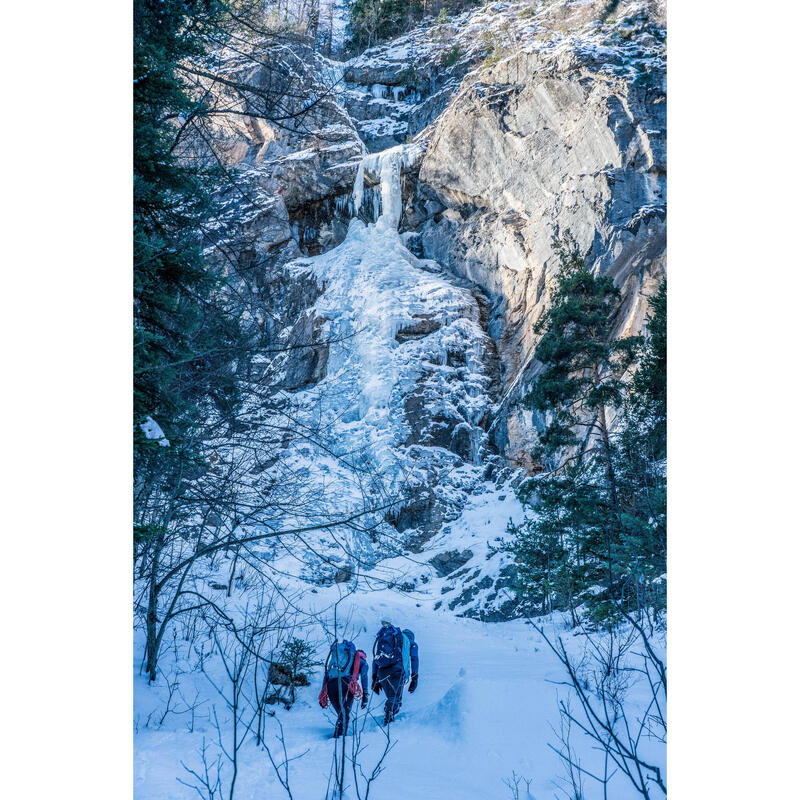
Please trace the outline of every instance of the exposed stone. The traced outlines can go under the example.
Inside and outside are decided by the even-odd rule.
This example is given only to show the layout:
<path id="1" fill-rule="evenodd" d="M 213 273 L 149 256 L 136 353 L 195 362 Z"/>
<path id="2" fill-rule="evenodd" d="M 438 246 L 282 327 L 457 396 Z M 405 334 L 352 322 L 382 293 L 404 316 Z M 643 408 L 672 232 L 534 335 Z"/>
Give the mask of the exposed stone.
<path id="1" fill-rule="evenodd" d="M 466 605 L 472 601 L 480 591 L 489 588 L 493 585 L 493 580 L 491 576 L 487 575 L 479 581 L 465 588 L 458 597 L 451 601 L 448 606 L 452 611 L 458 606 L 462 606 Z"/>
<path id="2" fill-rule="evenodd" d="M 465 565 L 473 556 L 474 554 L 471 550 L 467 549 L 463 551 L 452 550 L 439 553 L 428 561 L 436 570 L 438 577 L 444 577 L 454 572 Z"/>
<path id="3" fill-rule="evenodd" d="M 649 73 L 637 72 L 628 64 L 598 62 L 593 54 L 566 50 L 560 54 L 521 52 L 485 70 L 469 73 L 457 96 L 437 121 L 420 172 L 420 185 L 413 205 L 433 209 L 439 202 L 445 209 L 432 215 L 421 229 L 424 254 L 483 287 L 493 301 L 488 329 L 497 342 L 503 367 L 503 402 L 492 431 L 494 440 L 511 462 L 533 473 L 537 468 L 528 455 L 543 421 L 520 406 L 520 400 L 538 369 L 532 358 L 537 338 L 533 327 L 546 308 L 550 288 L 559 265 L 552 241 L 569 231 L 592 269 L 611 275 L 623 293 L 615 328 L 617 336 L 639 333 L 644 326 L 648 297 L 653 294 L 665 270 L 665 117 L 664 70 L 654 55 L 648 64 Z M 636 18 L 642 38 L 659 34 L 651 21 Z"/>
<path id="4" fill-rule="evenodd" d="M 334 576 L 334 583 L 345 583 L 349 581 L 352 577 L 352 569 L 349 565 L 338 569 Z"/>
<path id="5" fill-rule="evenodd" d="M 414 531 L 406 540 L 406 545 L 411 552 L 417 553 L 421 552 L 423 546 L 438 530 L 445 518 L 445 513 L 444 509 L 433 492 L 429 490 L 419 490 L 399 511 L 391 520 L 399 532 Z"/>
<path id="6" fill-rule="evenodd" d="M 430 315 L 415 315 L 415 322 L 401 328 L 395 336 L 396 340 L 401 343 L 422 338 L 440 329 L 441 323 Z"/>

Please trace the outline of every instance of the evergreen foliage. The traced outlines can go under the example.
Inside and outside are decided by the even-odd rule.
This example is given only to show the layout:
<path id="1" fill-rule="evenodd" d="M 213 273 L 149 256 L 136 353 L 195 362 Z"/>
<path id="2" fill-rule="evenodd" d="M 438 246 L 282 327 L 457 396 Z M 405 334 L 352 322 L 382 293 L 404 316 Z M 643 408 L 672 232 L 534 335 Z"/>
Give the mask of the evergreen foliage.
<path id="1" fill-rule="evenodd" d="M 216 84 L 225 84 L 215 53 L 232 46 L 243 60 L 282 75 L 286 65 L 262 61 L 257 50 L 284 35 L 271 28 L 260 0 L 135 0 L 134 56 L 134 565 L 146 588 L 137 606 L 146 631 L 145 668 L 151 681 L 157 680 L 159 652 L 171 619 L 194 608 L 181 603 L 194 559 L 217 552 L 221 538 L 229 538 L 243 522 L 237 496 L 249 486 L 241 462 L 221 464 L 215 447 L 220 438 L 242 428 L 240 380 L 255 347 L 264 345 L 262 333 L 254 329 L 251 301 L 240 292 L 242 255 L 252 245 L 248 238 L 221 233 L 219 199 L 223 184 L 243 194 L 235 171 L 225 170 L 217 157 L 208 123 L 220 110 Z M 272 122 L 272 114 L 285 115 L 289 85 L 284 79 L 275 90 L 266 90 L 258 83 L 236 85 L 254 99 L 249 114 Z M 257 389 L 262 397 L 275 388 L 262 381 Z M 260 443 L 274 444 L 268 434 Z"/>
<path id="2" fill-rule="evenodd" d="M 350 7 L 350 20 L 348 26 L 348 35 L 353 44 L 359 49 L 365 49 L 379 42 L 400 34 L 409 28 L 422 17 L 422 0 L 354 0 Z"/>
<path id="3" fill-rule="evenodd" d="M 278 692 L 272 701 L 283 699 L 281 695 L 284 688 L 288 690 L 289 695 L 288 700 L 283 700 L 284 703 L 293 704 L 296 698 L 296 687 L 309 685 L 309 674 L 317 667 L 321 666 L 323 662 L 314 659 L 315 648 L 308 642 L 293 636 L 283 646 L 277 659 L 273 664 L 271 672 L 276 678 L 278 683 Z"/>
<path id="4" fill-rule="evenodd" d="M 652 456 L 658 460 L 666 457 L 667 437 L 667 311 L 666 281 L 664 280 L 650 302 L 652 313 L 648 319 L 648 344 L 632 382 L 632 391 L 629 396 L 629 418 L 632 423 L 642 426 L 649 433 Z"/>
<path id="5" fill-rule="evenodd" d="M 619 606 L 657 612 L 664 606 L 663 576 L 666 565 L 666 484 L 663 461 L 666 445 L 666 290 L 664 285 L 653 299 L 647 343 L 639 337 L 613 339 L 614 320 L 621 296 L 610 278 L 591 274 L 570 242 L 557 244 L 562 263 L 550 306 L 536 328 L 542 335 L 534 356 L 542 367 L 523 403 L 546 420 L 534 456 L 543 470 L 520 487 L 520 497 L 537 512 L 530 521 L 512 531 L 521 594 L 544 614 L 556 608 L 568 608 L 576 622 L 576 609 L 584 602 L 595 620 L 611 622 Z"/>
<path id="6" fill-rule="evenodd" d="M 185 60 L 202 53 L 204 36 L 215 24 L 224 6 L 215 0 L 135 0 L 134 20 L 134 436 L 137 471 L 150 461 L 172 460 L 189 442 L 203 402 L 211 398 L 222 410 L 231 408 L 236 399 L 233 364 L 241 340 L 236 319 L 226 314 L 219 301 L 220 278 L 203 258 L 202 232 L 215 210 L 210 194 L 219 179 L 216 166 L 178 158 L 174 149 L 187 120 L 204 112 L 203 100 L 190 95 L 177 67 Z M 169 449 L 143 437 L 139 425 L 149 415 L 159 422 L 171 444 Z"/>
<path id="7" fill-rule="evenodd" d="M 620 406 L 623 389 L 623 376 L 630 367 L 641 342 L 636 336 L 617 340 L 612 337 L 613 317 L 620 299 L 620 293 L 609 277 L 596 277 L 586 269 L 584 261 L 570 243 L 555 242 L 562 264 L 550 307 L 537 324 L 535 331 L 543 334 L 534 355 L 543 367 L 530 391 L 523 399 L 525 407 L 551 415 L 541 439 L 536 456 L 553 459 L 566 447 L 581 445 L 580 456 L 588 454 L 586 438 L 608 429 L 605 421 L 606 409 Z"/>
<path id="8" fill-rule="evenodd" d="M 442 55 L 440 62 L 443 68 L 448 68 L 456 64 L 462 56 L 462 52 L 460 46 L 456 43 Z"/>
<path id="9" fill-rule="evenodd" d="M 623 563 L 628 565 L 640 604 L 647 604 L 658 613 L 666 604 L 665 587 L 661 581 L 666 569 L 666 518 L 667 390 L 666 379 L 667 357 L 667 304 L 666 281 L 662 281 L 658 291 L 650 300 L 652 312 L 648 320 L 648 335 L 647 342 L 627 393 L 617 444 L 616 455 L 621 483 L 621 497 L 625 523 L 621 557 Z"/>
<path id="10" fill-rule="evenodd" d="M 478 4 L 482 0 L 354 0 L 349 7 L 350 19 L 347 30 L 350 43 L 359 51 L 403 33 L 424 19 L 435 18 L 439 25 L 447 21 L 448 13 L 453 14 Z"/>
<path id="11" fill-rule="evenodd" d="M 283 647 L 278 660 L 278 664 L 289 673 L 294 683 L 304 672 L 308 672 L 324 663 L 315 659 L 315 648 L 308 642 L 293 636 Z"/>

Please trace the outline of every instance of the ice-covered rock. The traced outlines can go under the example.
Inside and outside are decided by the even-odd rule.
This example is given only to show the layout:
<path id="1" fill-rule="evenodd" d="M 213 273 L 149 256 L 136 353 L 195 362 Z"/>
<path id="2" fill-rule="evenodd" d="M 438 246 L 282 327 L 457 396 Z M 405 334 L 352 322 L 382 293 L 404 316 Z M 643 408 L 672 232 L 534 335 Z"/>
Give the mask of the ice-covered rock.
<path id="1" fill-rule="evenodd" d="M 325 376 L 297 398 L 316 409 L 337 450 L 370 471 L 383 496 L 395 499 L 388 518 L 410 536 L 435 518 L 440 521 L 448 514 L 433 507 L 451 506 L 462 496 L 464 485 L 478 479 L 488 444 L 485 429 L 491 417 L 493 383 L 488 366 L 492 344 L 480 326 L 480 307 L 469 290 L 453 283 L 432 264 L 418 260 L 405 246 L 397 230 L 402 211 L 400 181 L 401 171 L 421 158 L 422 147 L 411 145 L 364 157 L 353 194 L 357 205 L 363 194 L 361 182 L 366 174 L 380 177 L 381 216 L 371 225 L 353 218 L 345 242 L 329 252 L 288 265 L 287 269 L 312 273 L 324 290 L 310 311 L 322 324 L 323 337 L 328 341 Z M 403 508 L 426 508 L 411 525 Z M 340 476 L 343 483 L 354 482 L 346 464 Z M 344 489 L 335 496 L 341 505 L 347 493 Z M 459 474 L 452 480 L 445 479 L 448 469 Z M 428 454 L 428 449 L 447 451 L 439 456 Z"/>

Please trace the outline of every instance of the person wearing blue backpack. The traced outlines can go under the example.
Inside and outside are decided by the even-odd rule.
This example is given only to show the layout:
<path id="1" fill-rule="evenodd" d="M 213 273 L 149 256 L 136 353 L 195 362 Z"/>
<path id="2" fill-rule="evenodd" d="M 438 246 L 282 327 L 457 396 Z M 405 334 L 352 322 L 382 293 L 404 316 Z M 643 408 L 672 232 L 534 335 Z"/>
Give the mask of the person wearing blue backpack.
<path id="1" fill-rule="evenodd" d="M 394 721 L 401 705 L 404 685 L 409 679 L 409 693 L 413 693 L 417 688 L 419 663 L 418 648 L 413 632 L 407 629 L 401 630 L 387 620 L 383 620 L 373 647 L 372 691 L 378 695 L 382 689 L 387 697 L 384 707 L 384 726 Z"/>
<path id="2" fill-rule="evenodd" d="M 337 713 L 337 720 L 333 738 L 338 738 L 348 732 L 350 712 L 354 699 L 361 697 L 361 708 L 366 708 L 368 699 L 368 670 L 367 657 L 364 651 L 358 650 L 351 641 L 334 641 L 326 660 L 322 688 L 318 699 L 321 707 L 325 709 L 330 701 Z"/>

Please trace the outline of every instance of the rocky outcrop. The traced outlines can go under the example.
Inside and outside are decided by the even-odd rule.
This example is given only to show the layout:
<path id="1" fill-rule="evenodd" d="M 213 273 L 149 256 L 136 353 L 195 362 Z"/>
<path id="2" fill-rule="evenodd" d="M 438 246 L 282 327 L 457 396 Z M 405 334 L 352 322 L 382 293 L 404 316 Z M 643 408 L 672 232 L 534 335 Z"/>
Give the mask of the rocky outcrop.
<path id="1" fill-rule="evenodd" d="M 232 200 L 240 206 L 240 214 L 246 216 L 250 207 L 260 205 L 260 198 L 268 198 L 271 205 L 282 204 L 291 226 L 291 236 L 305 255 L 339 243 L 347 228 L 333 224 L 341 205 L 337 206 L 335 198 L 349 195 L 364 146 L 354 123 L 339 101 L 335 90 L 341 78 L 341 67 L 320 55 L 306 37 L 283 34 L 275 37 L 258 37 L 212 54 L 207 73 L 200 65 L 195 71 L 198 91 L 206 94 L 221 111 L 208 118 L 200 136 L 187 137 L 187 156 L 213 156 L 227 167 L 234 186 Z"/>
<path id="2" fill-rule="evenodd" d="M 536 343 L 535 324 L 547 306 L 549 287 L 560 264 L 553 241 L 571 238 L 592 269 L 611 275 L 624 294 L 615 329 L 619 336 L 642 331 L 649 298 L 665 272 L 665 119 L 664 68 L 660 57 L 663 30 L 646 15 L 636 14 L 600 28 L 596 26 L 558 48 L 521 49 L 488 68 L 471 73 L 435 127 L 421 168 L 416 203 L 428 217 L 420 230 L 424 254 L 483 287 L 494 301 L 490 330 L 498 345 L 503 367 L 503 404 L 493 430 L 496 442 L 510 461 L 533 471 L 528 453 L 536 438 L 537 421 L 518 402 L 538 369 L 532 358 Z M 607 43 L 601 54 L 597 38 Z M 630 40 L 638 43 L 631 55 Z"/>
<path id="3" fill-rule="evenodd" d="M 467 549 L 461 552 L 456 550 L 442 552 L 428 561 L 434 568 L 439 577 L 444 577 L 455 572 L 466 564 L 474 555 L 472 551 Z"/>

